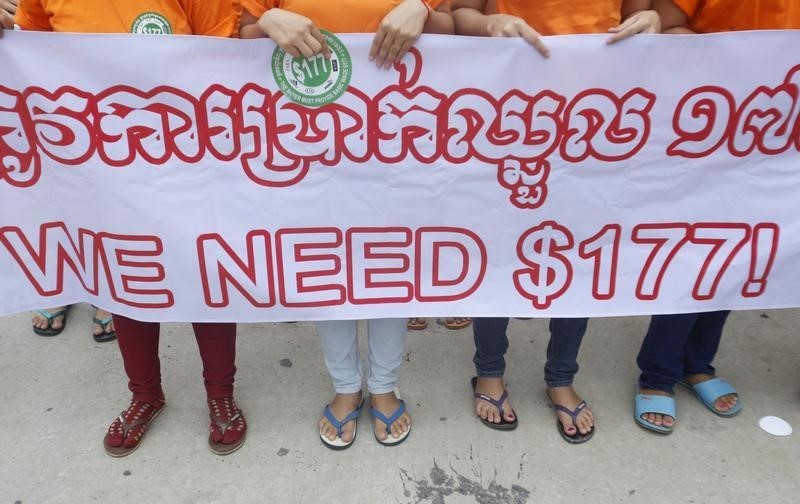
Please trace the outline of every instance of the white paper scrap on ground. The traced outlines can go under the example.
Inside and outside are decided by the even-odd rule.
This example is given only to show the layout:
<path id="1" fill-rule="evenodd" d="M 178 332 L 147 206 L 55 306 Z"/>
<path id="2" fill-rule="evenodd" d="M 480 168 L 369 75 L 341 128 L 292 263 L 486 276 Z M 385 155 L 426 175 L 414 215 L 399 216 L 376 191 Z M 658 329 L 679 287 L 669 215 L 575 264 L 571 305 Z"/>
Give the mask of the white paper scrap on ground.
<path id="1" fill-rule="evenodd" d="M 790 424 L 781 418 L 774 416 L 765 416 L 759 420 L 759 425 L 761 429 L 774 436 L 788 436 L 792 434 L 792 428 Z"/>

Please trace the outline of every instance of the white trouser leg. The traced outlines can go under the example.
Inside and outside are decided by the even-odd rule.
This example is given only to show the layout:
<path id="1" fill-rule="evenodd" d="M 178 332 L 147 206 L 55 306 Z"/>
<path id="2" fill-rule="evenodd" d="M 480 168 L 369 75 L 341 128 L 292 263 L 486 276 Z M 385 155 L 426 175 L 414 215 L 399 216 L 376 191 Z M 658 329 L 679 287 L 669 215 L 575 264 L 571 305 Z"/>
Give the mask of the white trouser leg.
<path id="1" fill-rule="evenodd" d="M 369 375 L 367 381 L 367 386 L 370 393 L 379 394 L 391 392 L 396 386 L 398 370 L 402 362 L 407 332 L 407 319 L 403 318 L 396 319 L 374 319 L 368 321 L 369 369 Z"/>
<path id="2" fill-rule="evenodd" d="M 359 357 L 357 335 L 357 321 L 321 321 L 315 323 L 320 340 L 324 359 L 333 383 L 336 393 L 347 394 L 359 392 L 362 388 L 363 376 L 362 366 Z"/>

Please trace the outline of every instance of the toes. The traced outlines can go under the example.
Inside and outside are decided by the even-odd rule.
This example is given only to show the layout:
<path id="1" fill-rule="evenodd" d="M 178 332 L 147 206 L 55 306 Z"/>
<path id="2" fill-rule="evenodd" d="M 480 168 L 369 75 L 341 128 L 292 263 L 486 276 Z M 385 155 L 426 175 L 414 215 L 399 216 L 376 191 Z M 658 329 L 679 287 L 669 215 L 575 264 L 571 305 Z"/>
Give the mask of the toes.
<path id="1" fill-rule="evenodd" d="M 411 422 L 410 416 L 404 415 L 396 421 L 392 428 L 395 439 L 399 437 L 403 434 L 409 429 Z"/>
<path id="2" fill-rule="evenodd" d="M 719 410 L 724 411 L 728 411 L 736 405 L 737 401 L 737 396 L 734 394 L 729 394 L 718 399 L 715 403 L 715 407 Z"/>
<path id="3" fill-rule="evenodd" d="M 587 434 L 591 430 L 592 426 L 591 422 L 587 415 L 579 416 L 577 421 L 578 429 L 581 434 Z"/>
<path id="4" fill-rule="evenodd" d="M 577 430 L 571 419 L 565 415 L 559 414 L 559 421 L 561 422 L 563 429 L 566 433 L 571 435 L 576 433 Z"/>
<path id="5" fill-rule="evenodd" d="M 670 416 L 666 416 L 666 414 L 663 418 L 663 425 L 666 427 L 672 427 L 674 424 L 674 419 Z"/>
<path id="6" fill-rule="evenodd" d="M 336 430 L 332 426 L 327 420 L 321 420 L 319 424 L 320 432 L 323 436 L 332 441 L 336 439 Z"/>
<path id="7" fill-rule="evenodd" d="M 375 425 L 375 432 L 378 439 L 384 442 L 387 438 L 386 430 L 386 426 L 381 422 L 376 420 Z"/>

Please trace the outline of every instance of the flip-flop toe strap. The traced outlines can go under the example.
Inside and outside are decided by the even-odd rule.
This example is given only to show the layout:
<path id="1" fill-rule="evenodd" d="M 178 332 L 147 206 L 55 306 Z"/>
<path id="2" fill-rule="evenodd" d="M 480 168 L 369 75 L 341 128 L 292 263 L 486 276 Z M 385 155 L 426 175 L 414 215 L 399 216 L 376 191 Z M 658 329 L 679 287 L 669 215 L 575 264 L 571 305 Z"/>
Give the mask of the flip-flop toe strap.
<path id="1" fill-rule="evenodd" d="M 507 399 L 509 394 L 507 390 L 504 391 L 500 398 L 496 400 L 489 396 L 485 394 L 474 392 L 474 398 L 480 399 L 485 401 L 491 404 L 496 407 L 501 414 L 503 414 L 503 405 Z"/>
<path id="2" fill-rule="evenodd" d="M 382 413 L 378 410 L 374 408 L 370 408 L 370 411 L 373 416 L 383 422 L 386 426 L 386 430 L 387 434 L 391 434 L 391 425 L 397 420 L 406 412 L 406 408 L 404 400 L 400 400 L 400 406 L 393 412 L 391 416 L 387 417 Z"/>
<path id="3" fill-rule="evenodd" d="M 343 435 L 343 429 L 346 424 L 358 418 L 360 414 L 361 408 L 352 411 L 341 420 L 337 419 L 333 414 L 331 410 L 329 405 L 326 405 L 323 413 L 326 418 L 337 430 L 337 435 L 340 439 Z"/>

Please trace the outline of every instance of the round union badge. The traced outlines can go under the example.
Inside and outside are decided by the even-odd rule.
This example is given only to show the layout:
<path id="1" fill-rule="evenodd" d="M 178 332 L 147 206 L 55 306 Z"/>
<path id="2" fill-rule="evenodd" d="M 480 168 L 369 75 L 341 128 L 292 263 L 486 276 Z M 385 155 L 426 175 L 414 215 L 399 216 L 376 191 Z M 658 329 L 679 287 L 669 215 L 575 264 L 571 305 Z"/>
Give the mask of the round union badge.
<path id="1" fill-rule="evenodd" d="M 131 33 L 136 34 L 172 34 L 172 30 L 171 26 L 166 18 L 160 14 L 155 12 L 147 12 L 139 15 L 135 20 L 131 28 Z"/>
<path id="2" fill-rule="evenodd" d="M 301 57 L 295 58 L 279 47 L 274 50 L 272 57 L 272 68 L 273 76 L 280 90 L 292 101 L 310 107 L 317 107 L 333 103 L 345 93 L 350 82 L 352 73 L 352 62 L 349 52 L 339 38 L 327 31 L 321 30 L 332 53 L 330 60 L 321 54 L 309 58 Z"/>

